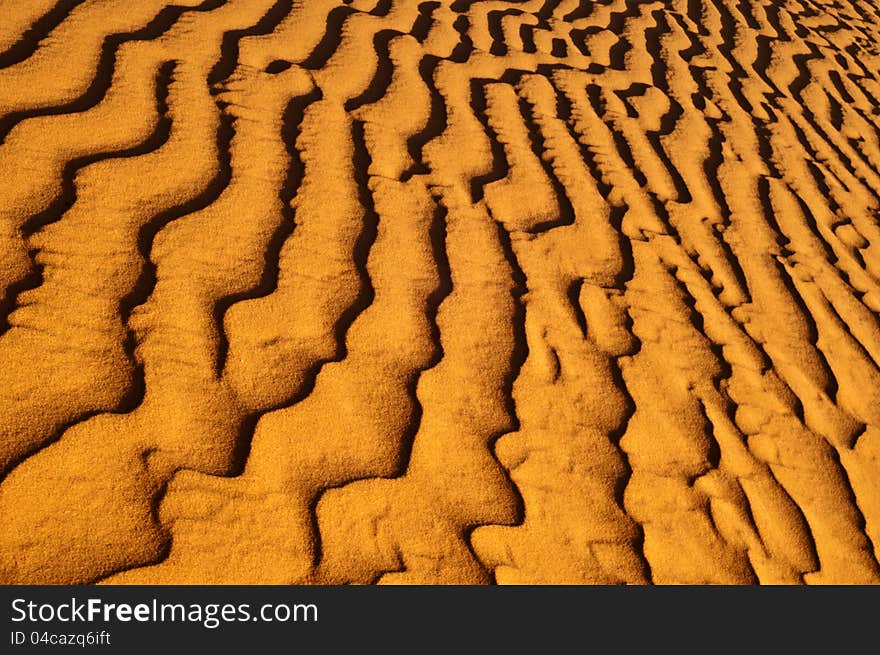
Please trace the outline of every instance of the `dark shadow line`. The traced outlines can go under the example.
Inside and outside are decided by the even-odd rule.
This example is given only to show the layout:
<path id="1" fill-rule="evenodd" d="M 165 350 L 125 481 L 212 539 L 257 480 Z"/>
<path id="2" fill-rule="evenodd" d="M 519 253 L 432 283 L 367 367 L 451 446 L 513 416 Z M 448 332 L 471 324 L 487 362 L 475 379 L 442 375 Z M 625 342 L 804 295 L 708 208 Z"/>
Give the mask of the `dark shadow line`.
<path id="1" fill-rule="evenodd" d="M 41 41 L 53 30 L 66 19 L 76 7 L 86 0 L 58 0 L 53 8 L 39 18 L 25 31 L 16 42 L 0 54 L 0 69 L 9 67 L 24 61 L 35 53 Z M 29 0 L 20 0 L 24 3 Z"/>
<path id="2" fill-rule="evenodd" d="M 262 36 L 271 33 L 290 12 L 293 6 L 293 0 L 277 0 L 255 25 L 247 28 L 231 30 L 224 33 L 221 42 L 221 54 L 217 61 L 210 71 L 207 78 L 209 86 L 213 86 L 229 77 L 233 73 L 238 61 L 239 53 L 239 44 L 243 38 L 253 36 Z"/>
<path id="3" fill-rule="evenodd" d="M 0 145 L 4 142 L 10 131 L 19 123 L 30 118 L 84 112 L 100 103 L 104 98 L 112 83 L 118 49 L 124 43 L 132 41 L 144 41 L 157 39 L 174 25 L 181 15 L 190 11 L 207 12 L 225 4 L 228 0 L 207 0 L 197 7 L 172 5 L 164 8 L 143 28 L 130 32 L 110 35 L 105 38 L 93 79 L 86 91 L 77 98 L 61 105 L 14 111 L 0 117 Z"/>

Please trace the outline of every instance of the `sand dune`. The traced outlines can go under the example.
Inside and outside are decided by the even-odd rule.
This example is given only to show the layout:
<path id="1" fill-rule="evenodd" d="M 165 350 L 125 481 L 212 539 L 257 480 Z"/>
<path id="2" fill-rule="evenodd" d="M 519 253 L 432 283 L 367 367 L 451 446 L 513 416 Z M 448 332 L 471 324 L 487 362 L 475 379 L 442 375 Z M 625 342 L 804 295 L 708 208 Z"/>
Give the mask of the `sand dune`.
<path id="1" fill-rule="evenodd" d="M 0 0 L 0 581 L 7 583 L 879 583 L 880 571 L 880 10 L 871 0 L 520 0 L 38 0 Z"/>

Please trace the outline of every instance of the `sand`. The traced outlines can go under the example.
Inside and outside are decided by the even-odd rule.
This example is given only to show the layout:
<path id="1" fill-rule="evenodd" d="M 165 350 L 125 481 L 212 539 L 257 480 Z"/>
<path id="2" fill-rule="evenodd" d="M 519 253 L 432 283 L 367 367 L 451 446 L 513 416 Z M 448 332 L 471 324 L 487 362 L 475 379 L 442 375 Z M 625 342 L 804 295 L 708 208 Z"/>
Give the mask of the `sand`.
<path id="1" fill-rule="evenodd" d="M 880 9 L 870 0 L 597 0 L 140 0 L 0 0 L 0 583 L 343 583 L 838 584 L 880 583 Z"/>

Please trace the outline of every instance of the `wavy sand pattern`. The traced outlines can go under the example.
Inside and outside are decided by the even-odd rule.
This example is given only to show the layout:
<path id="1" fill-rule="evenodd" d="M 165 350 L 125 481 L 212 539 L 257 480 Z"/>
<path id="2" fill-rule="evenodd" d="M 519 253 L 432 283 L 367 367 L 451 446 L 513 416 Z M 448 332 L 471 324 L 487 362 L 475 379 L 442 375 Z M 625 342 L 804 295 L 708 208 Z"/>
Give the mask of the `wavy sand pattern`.
<path id="1" fill-rule="evenodd" d="M 873 0 L 432 0 L 0 0 L 0 580 L 11 583 L 878 583 L 880 572 L 880 10 Z"/>

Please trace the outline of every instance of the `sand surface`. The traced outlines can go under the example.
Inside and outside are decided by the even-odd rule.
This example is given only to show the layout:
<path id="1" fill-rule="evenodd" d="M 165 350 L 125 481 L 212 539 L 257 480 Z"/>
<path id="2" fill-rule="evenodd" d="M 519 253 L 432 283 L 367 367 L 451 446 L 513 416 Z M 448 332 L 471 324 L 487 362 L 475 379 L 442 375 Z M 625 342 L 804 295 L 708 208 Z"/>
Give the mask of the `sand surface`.
<path id="1" fill-rule="evenodd" d="M 0 582 L 11 583 L 878 583 L 880 578 L 880 11 L 875 0 L 435 0 L 0 0 Z"/>

